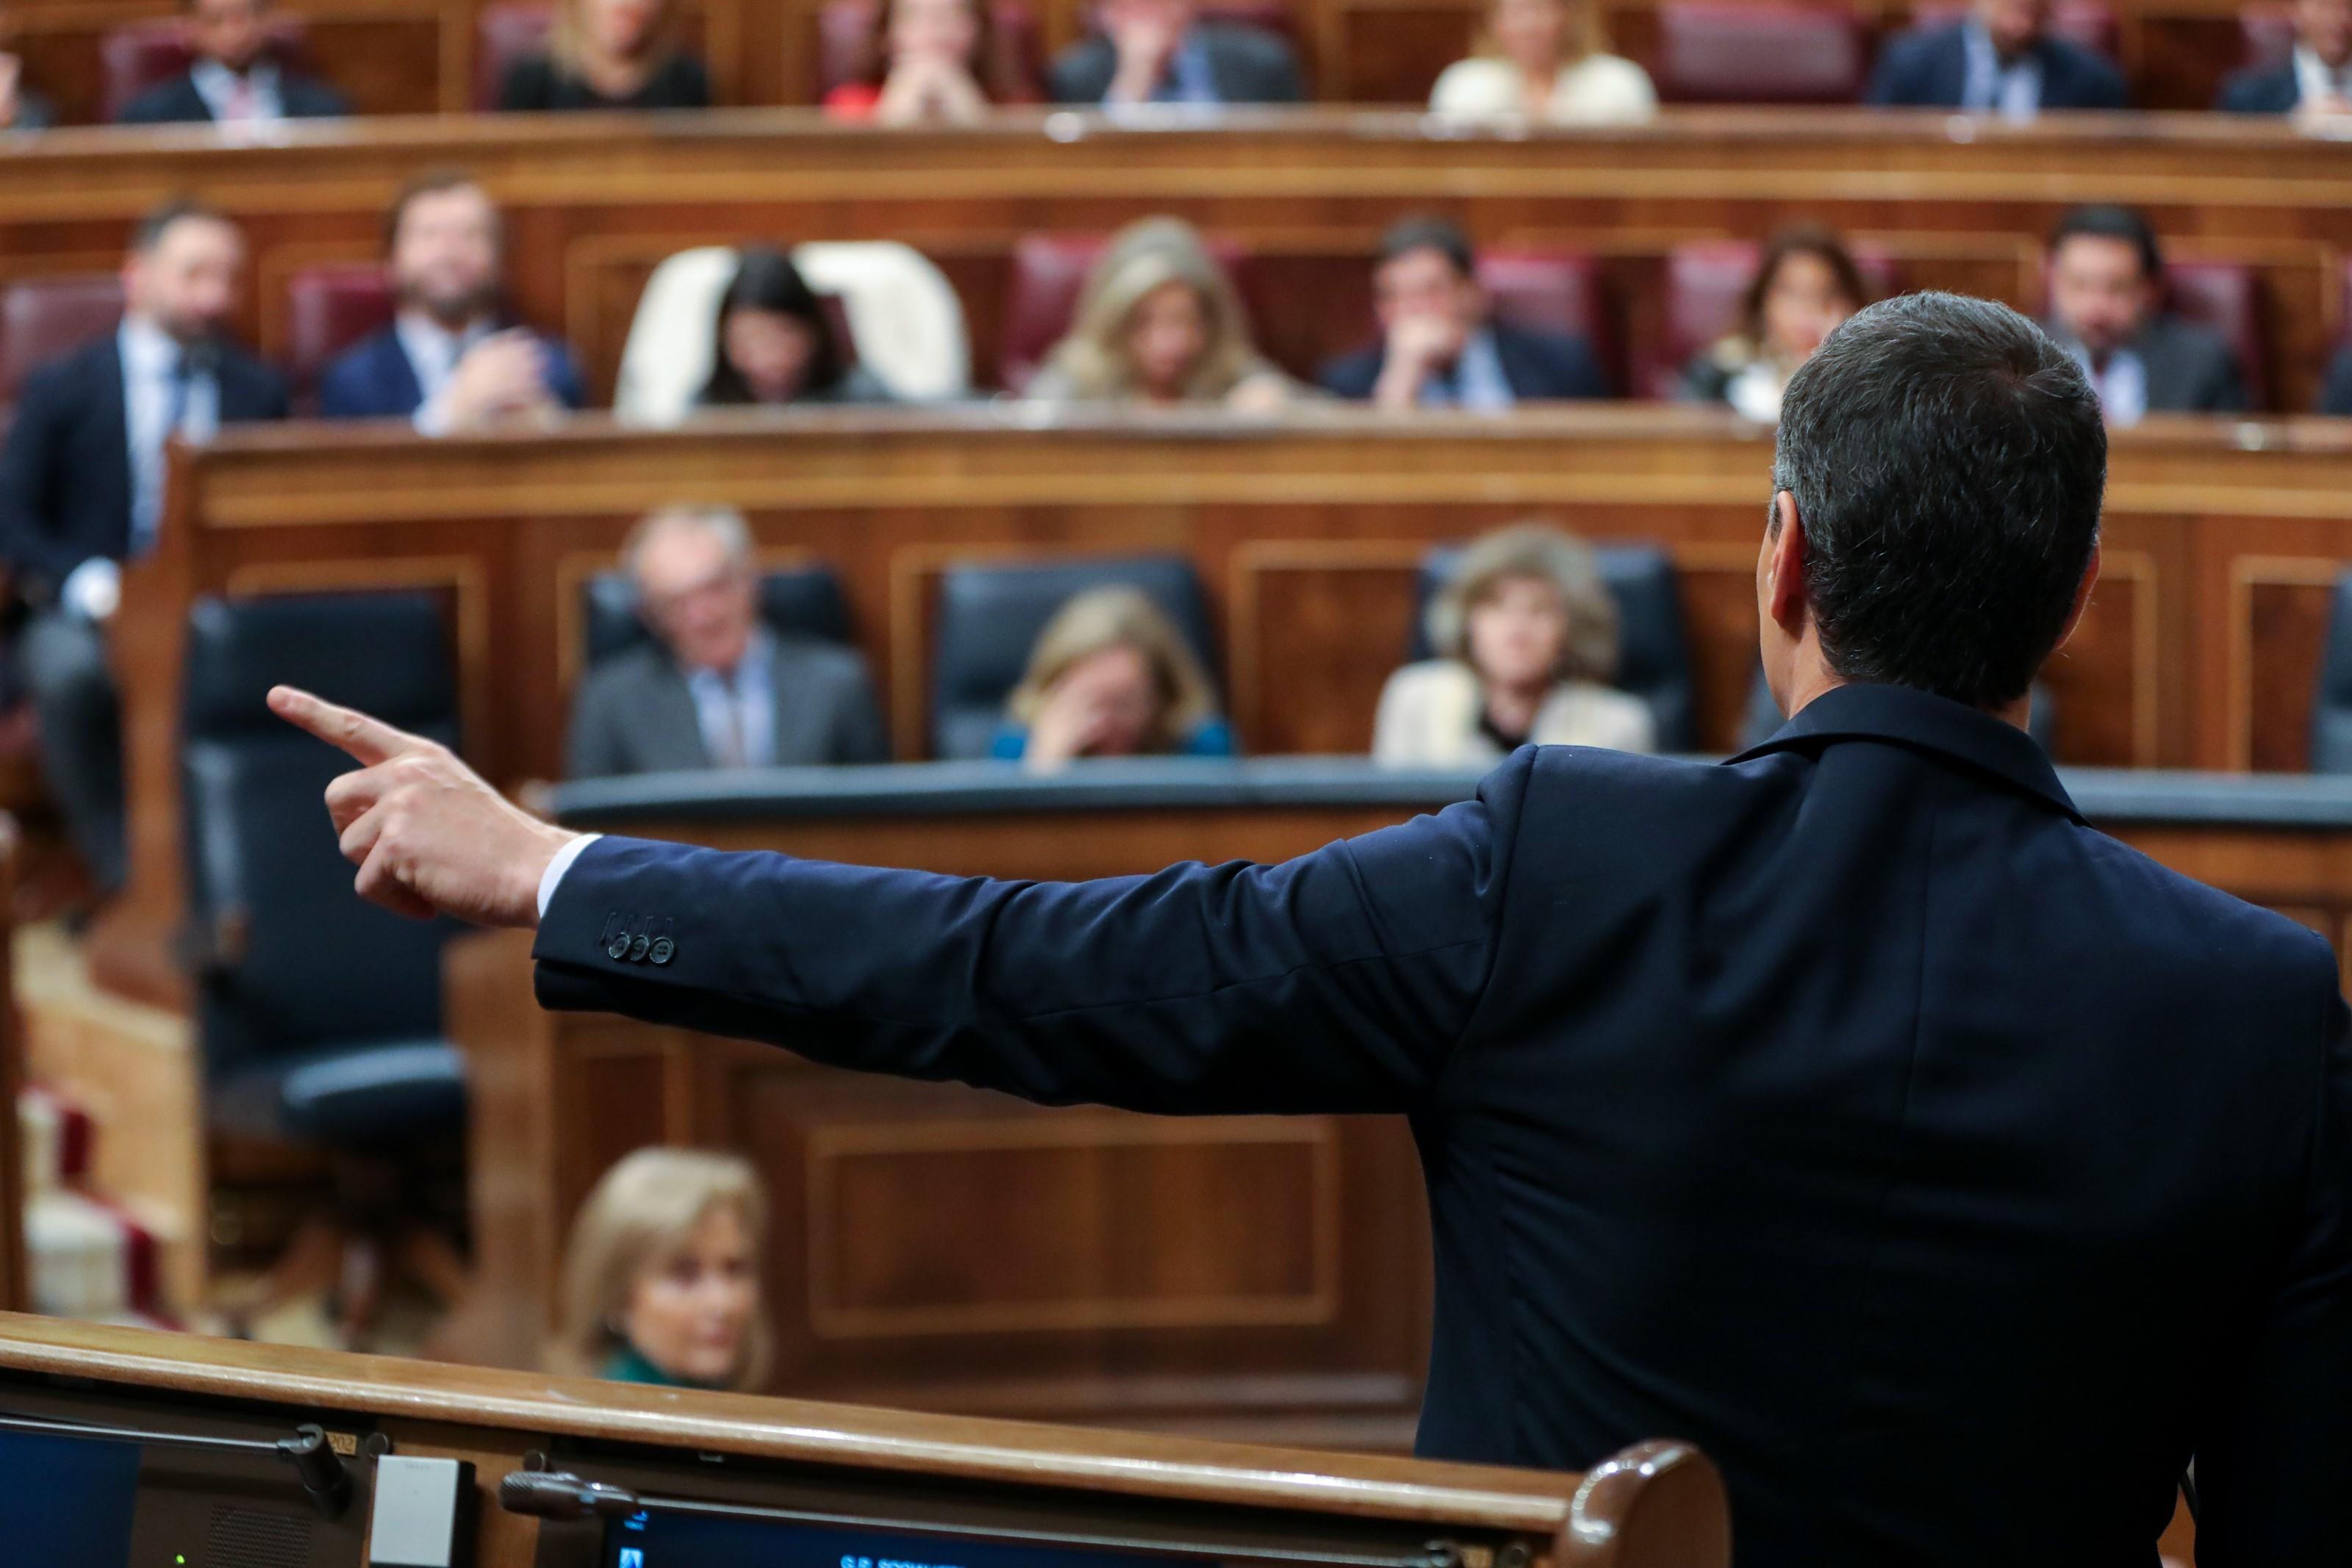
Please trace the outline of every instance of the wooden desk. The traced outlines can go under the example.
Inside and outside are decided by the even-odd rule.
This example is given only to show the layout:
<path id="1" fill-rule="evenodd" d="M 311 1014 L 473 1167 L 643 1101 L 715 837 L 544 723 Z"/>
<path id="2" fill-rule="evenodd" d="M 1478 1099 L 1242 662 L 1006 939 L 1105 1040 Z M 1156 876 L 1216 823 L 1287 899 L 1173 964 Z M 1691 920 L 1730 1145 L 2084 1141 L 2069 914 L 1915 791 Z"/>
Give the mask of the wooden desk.
<path id="1" fill-rule="evenodd" d="M 239 433 L 180 457 L 163 549 L 129 575 L 117 633 L 132 792 L 132 887 L 94 948 L 102 983 L 152 1000 L 182 996 L 162 945 L 179 911 L 176 718 L 184 610 L 195 596 L 426 586 L 449 601 L 468 755 L 503 783 L 558 775 L 566 700 L 581 659 L 580 583 L 611 565 L 624 532 L 643 510 L 680 498 L 741 505 L 773 559 L 826 561 L 843 575 L 858 637 L 887 692 L 899 756 L 923 754 L 930 585 L 950 561 L 1044 555 L 1172 552 L 1193 559 L 1210 599 L 1232 710 L 1252 752 L 1361 752 L 1381 684 L 1407 649 L 1418 566 L 1429 546 L 1536 512 L 1603 539 L 1656 539 L 1675 554 L 1706 747 L 1735 745 L 1754 666 L 1753 560 L 1769 476 L 1769 435 L 1714 411 L 1631 406 L 1395 422 L 1356 410 L 1318 410 L 1281 424 L 1185 415 L 1133 423 L 1038 422 L 1028 410 L 996 406 L 958 413 L 741 415 L 653 434 L 584 419 L 552 435 L 434 443 L 386 428 L 292 427 Z M 2062 761 L 2109 765 L 2299 768 L 2330 583 L 2352 548 L 2352 427 L 2324 421 L 2255 426 L 2171 422 L 2119 435 L 2114 447 L 2103 585 L 2082 632 L 2049 672 Z"/>
<path id="2" fill-rule="evenodd" d="M 1369 332 L 1367 259 L 1382 228 L 1404 212 L 1435 209 L 1459 217 L 1481 242 L 1573 246 L 1602 256 L 1626 345 L 1639 359 L 1660 344 L 1664 255 L 1685 240 L 1760 236 L 1801 216 L 1832 222 L 1898 259 L 1911 286 L 1956 288 L 2039 308 L 2042 240 L 2066 206 L 2096 199 L 2139 203 L 2179 255 L 2234 260 L 2258 268 L 2276 407 L 2309 409 L 2339 326 L 2344 253 L 2352 235 L 2352 146 L 2298 137 L 2282 124 L 2204 116 L 2058 118 L 2024 130 L 1982 123 L 1958 140 L 1945 116 L 1786 110 L 1682 112 L 1637 131 L 1434 134 L 1419 116 L 1304 111 L 1239 116 L 1229 130 L 1112 129 L 1093 118 L 1022 116 L 982 131 L 906 133 L 828 126 L 813 114 L 781 110 L 677 117 L 520 117 L 292 126 L 278 145 L 234 147 L 209 127 L 151 132 L 78 131 L 0 145 L 0 277 L 113 268 L 130 221 L 170 192 L 190 191 L 239 217 L 257 248 L 245 329 L 272 355 L 286 347 L 285 283 L 297 267 L 377 256 L 383 207 L 404 178 L 424 167 L 459 162 L 479 172 L 510 217 L 513 302 L 527 319 L 569 335 L 606 392 L 644 280 L 657 261 L 683 246 L 756 238 L 906 240 L 939 261 L 962 298 L 982 381 L 993 372 L 1010 247 L 1036 230 L 1099 231 L 1149 213 L 1175 212 L 1249 246 L 1261 284 L 1255 315 L 1270 352 L 1298 370 Z"/>
<path id="3" fill-rule="evenodd" d="M 782 1392 L 1374 1446 L 1402 1427 L 1418 1403 L 1428 1328 L 1428 1241 L 1415 1155 L 1400 1124 L 1356 1118 L 1160 1120 L 1092 1108 L 1043 1110 L 957 1085 L 908 1083 L 813 1066 L 783 1052 L 607 1017 L 543 1014 L 532 1004 L 527 935 L 471 937 L 447 961 L 449 1028 L 467 1052 L 477 1097 L 470 1167 L 479 1270 L 465 1354 L 526 1363 L 549 1332 L 562 1240 L 580 1202 L 603 1171 L 632 1148 L 656 1141 L 733 1148 L 762 1170 L 776 1221 L 767 1271 Z M 1474 775 L 1398 775 L 1334 761 L 1110 765 L 1049 780 L 1007 780 L 1007 770 L 975 765 L 778 773 L 738 795 L 703 779 L 615 780 L 559 792 L 565 821 L 603 831 L 963 874 L 1061 880 L 1150 872 L 1181 859 L 1277 861 L 1468 795 Z M 2175 868 L 2305 922 L 2352 955 L 2352 780 L 2235 779 L 2074 769 L 2067 785 L 2093 821 Z"/>
<path id="4" fill-rule="evenodd" d="M 1729 1547 L 1722 1487 L 1709 1462 L 1685 1446 L 1661 1443 L 1629 1451 L 1587 1478 L 940 1417 L 486 1371 L 0 1315 L 0 1413 L 199 1435 L 268 1436 L 315 1421 L 351 1448 L 351 1522 L 277 1563 L 355 1565 L 381 1453 L 472 1463 L 478 1506 L 477 1568 L 587 1568 L 599 1562 L 600 1525 L 546 1523 L 501 1511 L 497 1493 L 506 1474 L 542 1467 L 688 1499 L 866 1516 L 916 1532 L 952 1529 L 1014 1542 L 1076 1533 L 1213 1547 L 1202 1555 L 1236 1565 L 1296 1553 L 1306 1561 L 1430 1559 L 1433 1541 L 1458 1546 L 1454 1561 L 1542 1568 L 1726 1568 Z M 265 1475 L 234 1498 L 261 1537 L 313 1535 L 300 1492 Z M 151 1472 L 139 1489 L 141 1520 L 176 1500 Z"/>
<path id="5" fill-rule="evenodd" d="M 476 16 L 493 0 L 287 0 L 283 8 L 305 19 L 312 60 L 365 114 L 463 112 L 473 101 Z M 1318 96 L 1327 102 L 1423 102 L 1441 68 L 1470 48 L 1483 6 L 1471 0 L 1295 0 L 1296 37 Z M 705 55 L 720 102 L 785 106 L 814 102 L 819 84 L 816 16 L 823 0 L 688 0 L 688 34 Z M 2242 57 L 2237 0 L 2117 0 L 2117 53 L 2141 107 L 2164 110 L 2206 110 L 2221 79 Z M 131 19 L 171 16 L 171 0 L 13 0 L 16 26 L 32 81 L 58 99 L 68 120 L 94 120 L 100 95 L 99 48 L 107 30 Z M 1614 47 L 1647 65 L 1655 58 L 1657 0 L 1601 0 Z M 1080 36 L 1081 0 L 1035 0 L 1045 43 L 1055 49 Z M 1903 26 L 1915 8 L 1907 0 L 1861 0 L 1853 5 L 1883 32 Z"/>

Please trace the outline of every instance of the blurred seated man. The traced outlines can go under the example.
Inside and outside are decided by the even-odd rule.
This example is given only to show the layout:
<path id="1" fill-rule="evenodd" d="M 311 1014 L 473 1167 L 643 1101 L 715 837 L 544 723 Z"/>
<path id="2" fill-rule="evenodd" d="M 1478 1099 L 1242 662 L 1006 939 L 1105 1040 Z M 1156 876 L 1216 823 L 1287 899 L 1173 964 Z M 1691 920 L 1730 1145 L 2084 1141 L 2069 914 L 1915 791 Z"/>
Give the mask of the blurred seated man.
<path id="1" fill-rule="evenodd" d="M 871 679 L 862 656 L 848 648 L 772 631 L 761 622 L 756 562 L 745 520 L 730 509 L 678 507 L 653 514 L 638 525 L 624 548 L 624 562 L 654 640 L 606 660 L 587 673 L 575 701 L 569 736 L 567 775 L 576 779 L 652 772 L 887 761 L 888 749 Z"/>
<path id="2" fill-rule="evenodd" d="M 1048 87 L 1055 102 L 1113 107 L 1163 103 L 1202 106 L 1299 102 L 1306 97 L 1298 66 L 1288 43 L 1265 31 L 1241 24 L 1197 18 L 1193 0 L 1106 0 L 1099 9 L 1099 31 L 1066 48 L 1051 65 Z"/>
<path id="3" fill-rule="evenodd" d="M 1375 276 L 1375 304 L 1381 340 L 1326 365 L 1318 377 L 1324 388 L 1343 398 L 1367 400 L 1390 412 L 1428 407 L 1503 412 L 1522 402 L 1607 398 L 1611 391 L 1589 344 L 1580 336 L 1520 328 L 1493 318 L 1487 295 L 1476 277 L 1475 255 L 1465 233 L 1449 220 L 1406 218 L 1383 238 Z"/>
<path id="4" fill-rule="evenodd" d="M 1064 603 L 1038 636 L 1024 677 L 1007 699 L 1007 720 L 992 747 L 993 757 L 1020 761 L 1032 772 L 1053 772 L 1079 758 L 1169 755 L 1224 757 L 1236 750 L 1231 727 L 1218 714 L 1214 688 L 1182 632 L 1144 594 L 1128 587 L 1106 587 L 1077 593 Z"/>
<path id="5" fill-rule="evenodd" d="M 2218 334 L 2165 311 L 2161 251 L 2151 229 L 2137 212 L 2118 205 L 2078 208 L 2063 219 L 2049 243 L 2050 329 L 2085 368 L 2099 395 L 2104 414 L 2112 425 L 2131 425 L 2149 413 L 2239 413 L 2247 409 L 2246 393 L 2231 348 Z"/>
<path id="6" fill-rule="evenodd" d="M 21 57 L 0 47 L 0 131 L 44 130 L 54 123 L 54 109 L 47 99 L 25 85 Z M 0 42 L 9 37 L 6 15 L 0 11 Z"/>
<path id="7" fill-rule="evenodd" d="M 701 1150 L 656 1146 L 637 1149 L 614 1164 L 596 1184 L 573 1222 L 562 1264 L 562 1316 L 553 1370 L 621 1382 L 737 1391 L 757 1390 L 764 1381 L 772 1361 L 771 1328 L 763 1308 L 760 1264 L 767 1245 L 766 1198 L 757 1175 L 740 1156 Z"/>
<path id="8" fill-rule="evenodd" d="M 2225 81 L 2216 106 L 2224 112 L 2293 115 L 2299 122 L 2352 112 L 2352 0 L 2294 0 L 2289 12 L 2295 39 L 2289 58 L 2275 64 L 2253 66 L 2235 73 Z"/>
<path id="9" fill-rule="evenodd" d="M 2117 110 L 2128 107 L 2126 82 L 2116 68 L 2099 55 L 2049 31 L 2050 0 L 1975 0 L 1967 19 L 1913 30 L 1889 41 L 1883 49 L 1864 99 L 1874 106 L 1954 109 L 2023 120 L 2045 110 Z"/>
<path id="10" fill-rule="evenodd" d="M 189 71 L 142 92 L 122 109 L 118 122 L 131 124 L 215 121 L 224 124 L 247 124 L 302 118 L 333 118 L 348 113 L 346 102 L 332 88 L 311 77 L 282 68 L 268 54 L 271 0 L 183 0 L 184 37 L 194 60 Z"/>
<path id="11" fill-rule="evenodd" d="M 117 889 L 123 875 L 123 806 L 119 702 L 107 658 L 105 630 L 120 599 L 120 562 L 152 550 L 163 520 L 166 444 L 173 436 L 204 441 L 223 423 L 284 418 L 289 392 L 279 375 L 228 341 L 226 326 L 241 292 L 246 251 L 239 230 L 219 214 L 188 202 L 173 202 L 142 222 L 122 270 L 127 308 L 118 329 L 37 371 L 26 383 L 0 465 L 0 550 L 35 613 L 21 635 L 20 660 L 37 712 L 43 769 L 99 890 Z"/>
<path id="12" fill-rule="evenodd" d="M 417 177 L 396 197 L 385 224 L 386 260 L 400 308 L 394 324 L 346 351 L 329 366 L 320 382 L 320 413 L 327 418 L 409 418 L 425 434 L 460 433 L 511 421 L 550 418 L 585 401 L 573 357 L 564 343 L 506 321 L 499 312 L 504 236 L 500 216 L 481 187 L 464 172 L 444 170 Z"/>

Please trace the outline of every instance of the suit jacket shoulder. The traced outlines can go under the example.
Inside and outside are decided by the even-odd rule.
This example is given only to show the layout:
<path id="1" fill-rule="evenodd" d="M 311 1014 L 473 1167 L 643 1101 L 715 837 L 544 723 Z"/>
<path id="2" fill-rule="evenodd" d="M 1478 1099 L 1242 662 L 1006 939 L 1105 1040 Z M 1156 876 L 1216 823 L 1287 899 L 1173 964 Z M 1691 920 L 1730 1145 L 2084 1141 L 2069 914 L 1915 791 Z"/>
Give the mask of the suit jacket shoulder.
<path id="1" fill-rule="evenodd" d="M 1370 345 L 1327 361 L 1318 371 L 1318 381 L 1325 390 L 1340 398 L 1360 401 L 1370 398 L 1376 384 L 1384 361 L 1384 345 L 1376 341 Z"/>
<path id="2" fill-rule="evenodd" d="M 583 677 L 574 701 L 566 747 L 566 777 L 576 779 L 696 768 L 709 766 L 690 692 L 667 654 L 656 644 L 646 641 L 593 665 Z"/>
<path id="3" fill-rule="evenodd" d="M 1207 21 L 1199 24 L 1222 99 L 1232 104 L 1297 102 L 1305 96 L 1298 66 L 1293 48 L 1278 36 L 1255 26 L 1235 23 Z"/>
<path id="4" fill-rule="evenodd" d="M 303 73 L 285 72 L 280 76 L 279 89 L 282 110 L 288 118 L 341 118 L 349 114 L 349 104 L 338 90 L 321 79 Z"/>
<path id="5" fill-rule="evenodd" d="M 207 122 L 212 119 L 210 109 L 194 85 L 193 79 L 184 73 L 150 87 L 129 100 L 116 117 L 118 124 L 159 124 Z"/>
<path id="6" fill-rule="evenodd" d="M 2036 47 L 2043 68 L 2042 109 L 2052 110 L 2119 110 L 2128 106 L 2128 88 L 2120 71 L 2108 59 L 2073 41 L 2054 35 L 2045 35 Z"/>
<path id="7" fill-rule="evenodd" d="M 1108 39 L 1097 35 L 1080 39 L 1057 54 L 1049 69 L 1047 86 L 1050 98 L 1058 103 L 1081 104 L 1099 102 L 1109 85 L 1116 69 L 1116 50 Z"/>
<path id="8" fill-rule="evenodd" d="M 2147 405 L 2150 411 L 2189 413 L 2237 413 L 2247 409 L 2247 396 L 2235 355 L 2227 341 L 2211 329 L 2168 313 L 2155 318 L 2147 325 L 2134 347 L 2142 358 L 2147 380 Z"/>
<path id="9" fill-rule="evenodd" d="M 1927 107 L 1955 105 L 1960 100 L 1965 75 L 1964 25 L 1949 24 L 1908 31 L 1888 41 L 1883 48 L 1865 95 L 1865 103 L 1887 107 Z"/>
<path id="10" fill-rule="evenodd" d="M 2292 111 L 2300 100 L 2299 84 L 2292 61 L 2277 65 L 2251 67 L 2234 73 L 2224 81 L 2215 106 L 2220 111 L 2246 114 L 2283 114 Z"/>
<path id="11" fill-rule="evenodd" d="M 320 413 L 327 418 L 404 417 L 414 413 L 422 397 L 415 375 L 394 329 L 388 327 L 350 347 L 330 363 L 320 381 Z"/>
<path id="12" fill-rule="evenodd" d="M 1606 399 L 1612 391 L 1588 342 L 1580 335 L 1532 329 L 1498 320 L 1490 324 L 1497 352 L 1515 397 L 1530 401 Z"/>
<path id="13" fill-rule="evenodd" d="M 235 345 L 224 345 L 217 361 L 216 374 L 220 389 L 220 418 L 226 423 L 285 419 L 290 411 L 289 385 L 280 371 Z"/>

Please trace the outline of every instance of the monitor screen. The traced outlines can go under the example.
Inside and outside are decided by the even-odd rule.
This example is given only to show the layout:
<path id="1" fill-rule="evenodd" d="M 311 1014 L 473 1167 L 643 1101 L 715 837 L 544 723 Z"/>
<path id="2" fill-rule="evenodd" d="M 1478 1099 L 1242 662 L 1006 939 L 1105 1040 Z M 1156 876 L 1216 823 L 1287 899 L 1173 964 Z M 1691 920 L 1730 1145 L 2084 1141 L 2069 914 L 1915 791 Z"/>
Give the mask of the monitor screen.
<path id="1" fill-rule="evenodd" d="M 121 1568 L 129 1560 L 142 1451 L 136 1444 L 0 1432 L 0 1521 L 5 1521 L 5 1560 L 10 1563 L 74 1564 L 79 1568 Z"/>
<path id="2" fill-rule="evenodd" d="M 742 1520 L 655 1511 L 612 1522 L 606 1530 L 604 1568 L 1212 1568 L 1211 1561 L 972 1538 L 887 1533 L 780 1521 Z"/>

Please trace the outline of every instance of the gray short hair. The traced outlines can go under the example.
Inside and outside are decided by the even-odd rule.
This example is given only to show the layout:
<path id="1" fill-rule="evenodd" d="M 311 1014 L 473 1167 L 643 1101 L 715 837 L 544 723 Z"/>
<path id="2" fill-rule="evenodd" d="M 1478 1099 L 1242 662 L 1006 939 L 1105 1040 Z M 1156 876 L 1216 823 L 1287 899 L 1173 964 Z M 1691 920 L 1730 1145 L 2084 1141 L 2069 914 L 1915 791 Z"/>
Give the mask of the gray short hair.
<path id="1" fill-rule="evenodd" d="M 621 549 L 621 566 L 633 581 L 637 580 L 643 555 L 659 537 L 682 529 L 704 531 L 719 541 L 731 561 L 749 569 L 754 562 L 753 542 L 746 519 L 738 509 L 722 506 L 673 505 L 649 513 L 632 528 Z"/>

